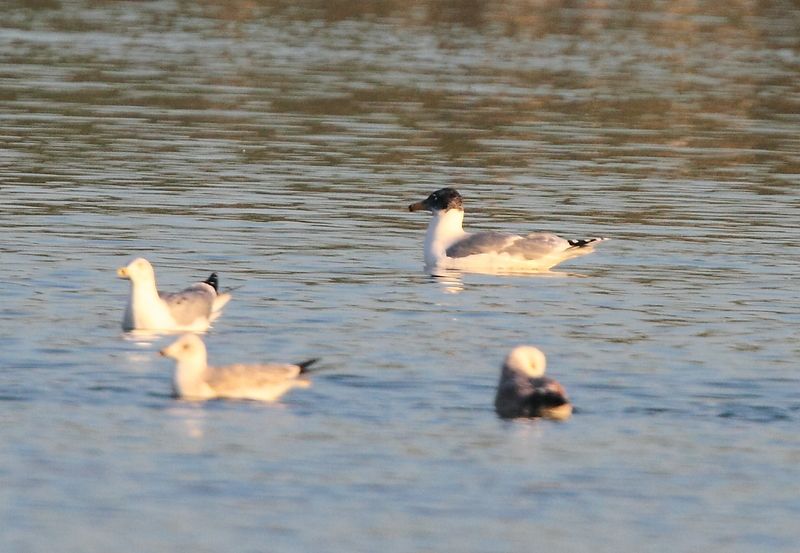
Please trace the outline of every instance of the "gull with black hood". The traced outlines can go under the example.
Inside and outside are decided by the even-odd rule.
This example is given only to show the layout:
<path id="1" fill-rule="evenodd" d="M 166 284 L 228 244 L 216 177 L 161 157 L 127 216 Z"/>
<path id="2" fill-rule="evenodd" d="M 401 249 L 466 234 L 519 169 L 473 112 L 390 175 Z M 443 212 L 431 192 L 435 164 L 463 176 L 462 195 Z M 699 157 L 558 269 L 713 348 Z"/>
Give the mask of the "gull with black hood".
<path id="1" fill-rule="evenodd" d="M 496 232 L 470 233 L 464 231 L 462 225 L 464 216 L 463 199 L 454 188 L 444 188 L 430 194 L 425 200 L 409 205 L 409 211 L 428 211 L 433 214 L 426 233 L 424 249 L 426 267 L 483 271 L 501 270 L 544 271 L 570 258 L 592 253 L 594 244 L 605 240 L 605 238 L 565 239 L 550 233 L 532 233 L 525 236 Z"/>

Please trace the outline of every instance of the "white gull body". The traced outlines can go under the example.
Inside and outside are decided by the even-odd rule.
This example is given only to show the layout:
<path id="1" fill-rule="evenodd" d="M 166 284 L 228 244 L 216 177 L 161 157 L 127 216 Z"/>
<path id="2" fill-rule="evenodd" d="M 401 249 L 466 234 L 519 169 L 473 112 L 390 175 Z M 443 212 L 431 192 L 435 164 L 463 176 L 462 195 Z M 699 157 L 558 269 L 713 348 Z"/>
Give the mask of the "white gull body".
<path id="1" fill-rule="evenodd" d="M 230 293 L 218 293 L 216 272 L 205 281 L 196 283 L 178 293 L 161 293 L 157 289 L 153 266 L 145 258 L 138 258 L 117 270 L 118 277 L 129 279 L 131 283 L 130 293 L 122 324 L 124 330 L 167 331 L 206 331 L 212 322 L 221 315 L 222 309 L 231 298 Z"/>
<path id="2" fill-rule="evenodd" d="M 464 211 L 462 197 L 453 188 L 445 188 L 432 193 L 427 199 L 409 206 L 410 211 L 426 210 L 433 214 L 426 233 L 424 249 L 426 267 L 475 271 L 544 271 L 570 258 L 585 255 L 593 251 L 593 245 L 606 239 L 596 238 L 568 240 L 551 233 L 533 233 L 526 236 L 494 232 L 468 233 L 463 230 Z"/>
<path id="3" fill-rule="evenodd" d="M 163 356 L 174 358 L 177 362 L 173 380 L 173 385 L 176 396 L 189 400 L 206 400 L 216 398 L 245 399 L 269 402 L 274 402 L 289 390 L 296 387 L 307 388 L 312 384 L 302 376 L 315 359 L 298 364 L 237 364 L 219 367 L 211 367 L 207 365 L 207 350 L 202 340 L 194 334 L 186 334 L 159 353 Z"/>

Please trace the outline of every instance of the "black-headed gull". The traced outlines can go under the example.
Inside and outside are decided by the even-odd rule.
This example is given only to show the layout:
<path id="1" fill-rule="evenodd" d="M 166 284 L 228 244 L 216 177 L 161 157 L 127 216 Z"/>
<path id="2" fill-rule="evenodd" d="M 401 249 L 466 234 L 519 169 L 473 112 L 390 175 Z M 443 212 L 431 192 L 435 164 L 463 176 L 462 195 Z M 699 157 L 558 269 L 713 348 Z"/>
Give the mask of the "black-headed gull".
<path id="1" fill-rule="evenodd" d="M 444 188 L 430 194 L 425 200 L 409 205 L 409 211 L 428 211 L 434 214 L 427 230 L 424 249 L 426 267 L 480 271 L 541 271 L 546 270 L 568 259 L 593 252 L 593 245 L 606 239 L 602 238 L 592 238 L 568 240 L 551 233 L 532 233 L 525 236 L 496 232 L 466 233 L 462 227 L 464 213 L 462 197 L 454 188 Z"/>

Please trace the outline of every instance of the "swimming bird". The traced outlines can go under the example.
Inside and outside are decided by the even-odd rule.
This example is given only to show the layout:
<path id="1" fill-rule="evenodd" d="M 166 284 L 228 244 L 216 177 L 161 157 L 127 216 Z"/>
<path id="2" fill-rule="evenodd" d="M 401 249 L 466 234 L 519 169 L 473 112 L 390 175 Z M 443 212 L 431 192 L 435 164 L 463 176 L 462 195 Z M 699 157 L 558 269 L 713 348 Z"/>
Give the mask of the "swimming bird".
<path id="1" fill-rule="evenodd" d="M 131 280 L 131 290 L 122 325 L 124 330 L 181 331 L 206 331 L 212 322 L 219 317 L 224 306 L 231 298 L 230 293 L 219 293 L 219 281 L 217 273 L 213 273 L 205 280 L 176 293 L 162 293 L 157 290 L 154 271 L 150 262 L 143 258 L 138 258 L 117 270 L 117 276 Z"/>
<path id="2" fill-rule="evenodd" d="M 172 358 L 177 361 L 173 384 L 176 396 L 190 400 L 203 400 L 215 398 L 246 399 L 270 402 L 275 401 L 291 388 L 299 387 L 306 388 L 312 384 L 302 377 L 310 366 L 318 360 L 313 359 L 297 364 L 237 364 L 220 367 L 211 367 L 207 365 L 207 351 L 204 343 L 197 335 L 187 334 L 159 352 L 163 356 Z"/>
<path id="3" fill-rule="evenodd" d="M 565 389 L 555 380 L 545 376 L 546 360 L 545 355 L 537 348 L 530 346 L 518 346 L 509 353 L 504 362 L 495 399 L 495 408 L 498 415 L 503 418 L 538 417 L 560 420 L 565 420 L 572 415 L 572 407 L 566 395 Z"/>
<path id="4" fill-rule="evenodd" d="M 434 215 L 427 229 L 424 250 L 426 267 L 480 271 L 505 270 L 546 270 L 570 258 L 591 253 L 595 243 L 605 240 L 604 238 L 591 238 L 568 240 L 551 233 L 532 233 L 525 236 L 496 232 L 466 233 L 462 227 L 464 213 L 462 196 L 453 188 L 443 188 L 432 193 L 425 200 L 409 205 L 409 211 L 429 211 Z"/>

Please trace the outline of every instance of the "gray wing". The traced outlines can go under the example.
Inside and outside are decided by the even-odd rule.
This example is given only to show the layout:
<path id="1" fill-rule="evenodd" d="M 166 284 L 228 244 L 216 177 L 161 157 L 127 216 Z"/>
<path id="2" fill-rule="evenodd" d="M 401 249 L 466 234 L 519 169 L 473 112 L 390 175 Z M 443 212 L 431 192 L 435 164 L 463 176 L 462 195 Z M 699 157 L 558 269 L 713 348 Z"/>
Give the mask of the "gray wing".
<path id="1" fill-rule="evenodd" d="M 172 316 L 179 325 L 189 325 L 199 318 L 209 318 L 211 314 L 216 295 L 213 289 L 210 285 L 203 283 L 198 283 L 180 292 L 174 293 L 163 293 L 159 292 L 159 296 L 167 305 Z"/>
<path id="2" fill-rule="evenodd" d="M 551 378 L 544 376 L 545 377 L 529 378 L 530 390 L 529 395 L 540 398 L 545 402 L 549 401 L 563 402 L 566 398 L 566 392 L 562 385 L 557 381 Z"/>
<path id="3" fill-rule="evenodd" d="M 478 233 L 470 235 L 450 246 L 446 251 L 446 255 L 452 258 L 456 258 L 485 253 L 499 252 L 515 241 L 521 239 L 519 236 L 495 232 L 488 232 L 484 233 Z"/>
<path id="4" fill-rule="evenodd" d="M 556 408 L 569 402 L 564 389 L 558 382 L 548 377 L 531 378 L 518 374 L 505 376 L 500 382 L 495 400 L 495 406 L 498 413 L 504 417 L 523 417 L 540 416 L 548 409 Z"/>
<path id="5" fill-rule="evenodd" d="M 533 233 L 523 237 L 516 237 L 518 238 L 501 252 L 531 260 L 539 259 L 549 255 L 563 251 L 571 246 L 568 241 L 556 235 L 548 233 Z"/>
<path id="6" fill-rule="evenodd" d="M 209 373 L 208 381 L 209 385 L 218 390 L 247 388 L 278 385 L 288 380 L 297 378 L 301 372 L 301 367 L 290 364 L 236 364 L 227 366 L 213 368 Z"/>

